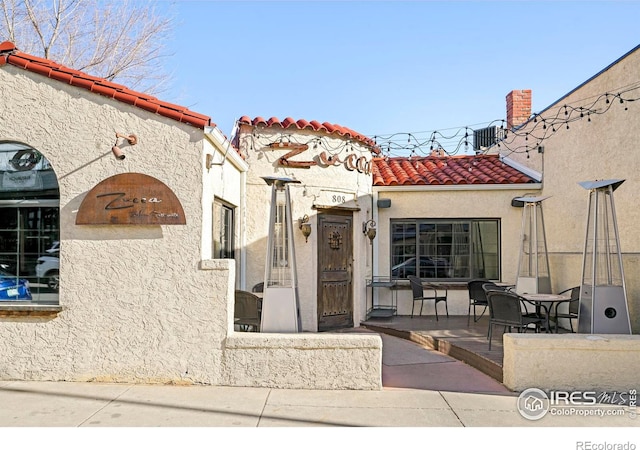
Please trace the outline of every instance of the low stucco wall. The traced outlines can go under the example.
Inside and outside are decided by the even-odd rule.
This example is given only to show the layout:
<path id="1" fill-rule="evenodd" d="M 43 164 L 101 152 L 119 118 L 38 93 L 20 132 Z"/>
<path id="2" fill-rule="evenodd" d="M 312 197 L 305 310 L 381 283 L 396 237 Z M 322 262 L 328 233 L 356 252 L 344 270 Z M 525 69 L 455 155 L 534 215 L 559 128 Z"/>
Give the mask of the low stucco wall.
<path id="1" fill-rule="evenodd" d="M 225 377 L 223 384 L 233 386 L 243 386 L 297 389 L 352 389 L 375 390 L 382 388 L 381 369 L 382 365 L 382 341 L 378 335 L 366 334 L 310 334 L 232 333 L 227 339 L 224 353 Z"/>
<path id="2" fill-rule="evenodd" d="M 146 303 L 133 307 L 139 300 L 124 296 L 131 301 L 123 308 L 122 299 L 102 297 L 101 304 L 110 306 L 105 309 L 96 309 L 96 302 L 88 298 L 80 303 L 66 303 L 57 317 L 0 317 L 0 380 L 54 380 L 142 383 L 200 384 L 307 389 L 350 389 L 381 390 L 382 340 L 377 334 L 286 334 L 223 332 L 233 325 L 233 292 L 234 266 L 232 260 L 203 260 L 199 266 L 200 287 L 206 286 L 197 303 L 192 295 L 187 305 L 176 300 L 162 306 Z"/>
<path id="3" fill-rule="evenodd" d="M 637 387 L 640 380 L 640 335 L 599 335 L 577 334 L 558 335 L 552 334 L 515 334 L 509 333 L 504 335 L 503 382 L 508 389 L 519 391 L 533 387 L 545 390 L 599 390 L 626 391 Z"/>

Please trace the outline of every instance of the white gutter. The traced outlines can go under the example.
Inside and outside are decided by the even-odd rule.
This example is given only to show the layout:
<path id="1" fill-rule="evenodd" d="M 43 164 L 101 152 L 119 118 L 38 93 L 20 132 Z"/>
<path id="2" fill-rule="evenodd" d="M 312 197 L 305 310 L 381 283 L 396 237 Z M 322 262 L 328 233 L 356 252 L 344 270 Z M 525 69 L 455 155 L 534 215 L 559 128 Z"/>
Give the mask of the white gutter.
<path id="1" fill-rule="evenodd" d="M 542 173 L 541 173 L 530 168 L 506 156 L 500 156 L 500 160 L 504 163 L 517 170 L 523 173 L 537 181 L 540 182 L 542 181 Z"/>
<path id="2" fill-rule="evenodd" d="M 227 159 L 238 169 L 242 172 L 247 172 L 249 168 L 248 164 L 244 161 L 240 155 L 231 144 L 231 143 L 217 127 L 205 127 L 205 136 L 210 143 L 222 154 L 224 155 L 224 159 L 221 161 L 213 161 L 213 165 L 222 165 Z"/>

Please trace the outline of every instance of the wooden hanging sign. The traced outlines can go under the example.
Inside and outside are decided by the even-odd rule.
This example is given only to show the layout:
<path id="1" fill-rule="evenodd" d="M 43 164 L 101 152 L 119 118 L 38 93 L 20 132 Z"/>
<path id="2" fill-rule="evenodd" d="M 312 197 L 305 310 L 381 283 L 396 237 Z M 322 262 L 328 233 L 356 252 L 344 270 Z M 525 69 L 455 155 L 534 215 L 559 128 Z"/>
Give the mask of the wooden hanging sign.
<path id="1" fill-rule="evenodd" d="M 141 173 L 124 173 L 107 178 L 91 189 L 82 202 L 76 217 L 76 225 L 183 225 L 187 223 L 181 203 L 171 189 L 155 178 Z"/>

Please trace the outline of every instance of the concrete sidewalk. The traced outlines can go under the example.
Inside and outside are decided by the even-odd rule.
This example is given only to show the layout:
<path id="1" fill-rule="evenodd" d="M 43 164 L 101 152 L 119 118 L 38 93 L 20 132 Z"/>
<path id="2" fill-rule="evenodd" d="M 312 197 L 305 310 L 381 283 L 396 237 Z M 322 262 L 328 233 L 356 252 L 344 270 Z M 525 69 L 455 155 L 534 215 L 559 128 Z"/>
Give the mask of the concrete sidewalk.
<path id="1" fill-rule="evenodd" d="M 0 385 L 0 426 L 5 427 L 289 427 L 304 426 L 427 427 L 479 427 L 492 426 L 638 427 L 640 421 L 628 417 L 609 417 L 547 416 L 537 421 L 525 420 L 516 410 L 515 396 L 503 395 L 388 388 L 378 391 L 318 391 L 223 387 L 130 385 L 89 383 L 47 382 L 5 382 Z"/>
<path id="2" fill-rule="evenodd" d="M 199 386 L 140 385 L 64 382 L 38 382 L 8 381 L 0 382 L 0 427 L 272 427 L 353 426 L 376 427 L 494 427 L 498 426 L 633 427 L 640 426 L 640 420 L 624 416 L 547 416 L 537 421 L 526 420 L 516 409 L 517 396 L 489 377 L 474 369 L 433 350 L 428 350 L 403 339 L 382 335 L 385 352 L 383 356 L 383 389 L 379 391 L 329 391 Z"/>

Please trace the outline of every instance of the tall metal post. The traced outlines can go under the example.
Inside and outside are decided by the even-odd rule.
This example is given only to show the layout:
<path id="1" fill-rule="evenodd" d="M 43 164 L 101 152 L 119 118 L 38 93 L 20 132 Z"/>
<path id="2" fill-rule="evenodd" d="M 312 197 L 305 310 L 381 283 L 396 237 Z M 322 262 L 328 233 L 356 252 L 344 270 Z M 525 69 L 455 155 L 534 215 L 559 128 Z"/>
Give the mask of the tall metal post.
<path id="1" fill-rule="evenodd" d="M 266 261 L 265 268 L 261 322 L 261 332 L 298 332 L 302 329 L 299 309 L 299 300 L 296 262 L 289 188 L 289 183 L 300 183 L 299 181 L 287 178 L 263 177 L 266 183 L 272 187 Z"/>
<path id="2" fill-rule="evenodd" d="M 597 180 L 578 183 L 589 192 L 588 215 L 585 240 L 578 320 L 578 333 L 631 334 L 631 328 L 627 301 L 626 290 L 613 193 L 625 180 Z"/>
<path id="3" fill-rule="evenodd" d="M 541 202 L 550 197 L 520 197 L 513 200 L 524 202 L 524 206 L 522 218 L 521 241 L 516 284 L 516 292 L 531 294 L 551 293 L 551 282 L 545 228 Z"/>

